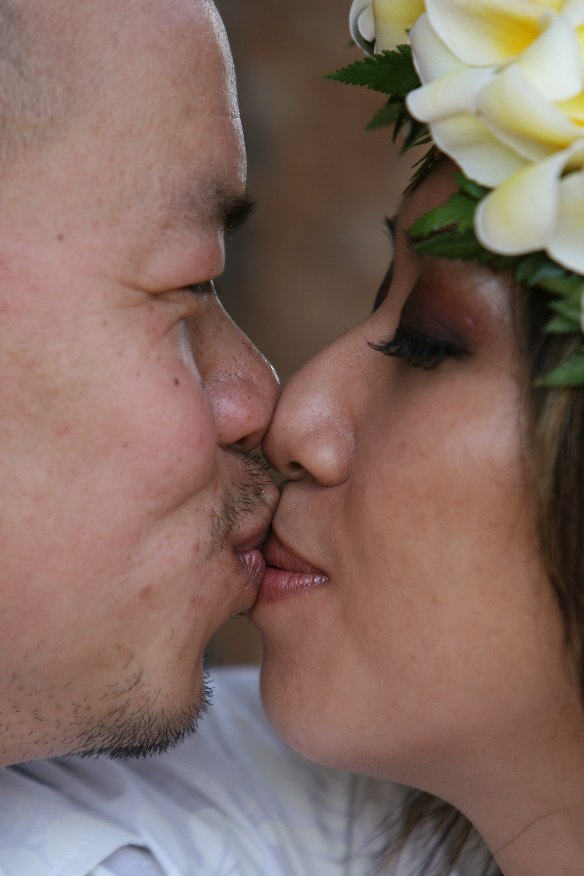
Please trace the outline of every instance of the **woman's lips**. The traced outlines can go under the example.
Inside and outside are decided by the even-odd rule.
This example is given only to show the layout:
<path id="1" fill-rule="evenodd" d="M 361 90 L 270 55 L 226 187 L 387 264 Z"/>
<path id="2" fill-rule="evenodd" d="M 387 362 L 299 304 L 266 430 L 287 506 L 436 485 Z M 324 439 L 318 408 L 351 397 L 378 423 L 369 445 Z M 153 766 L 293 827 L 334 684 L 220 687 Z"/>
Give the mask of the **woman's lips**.
<path id="1" fill-rule="evenodd" d="M 281 543 L 273 533 L 264 546 L 263 551 L 266 567 L 259 593 L 257 603 L 265 604 L 291 598 L 324 585 L 330 580 L 326 574 L 312 566 L 302 558 L 293 553 Z"/>

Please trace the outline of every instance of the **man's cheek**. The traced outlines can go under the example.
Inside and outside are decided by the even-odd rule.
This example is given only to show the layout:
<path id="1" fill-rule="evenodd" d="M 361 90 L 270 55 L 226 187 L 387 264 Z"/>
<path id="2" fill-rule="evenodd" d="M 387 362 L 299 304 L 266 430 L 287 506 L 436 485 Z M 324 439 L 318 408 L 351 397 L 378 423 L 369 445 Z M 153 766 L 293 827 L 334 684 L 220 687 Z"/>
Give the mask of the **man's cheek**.
<path id="1" fill-rule="evenodd" d="M 213 412 L 204 390 L 192 376 L 184 373 L 169 380 L 157 375 L 134 381 L 130 380 L 123 389 L 123 399 L 119 399 L 110 424 L 108 450 L 115 458 L 115 466 L 120 468 L 124 480 L 123 472 L 129 469 L 140 482 L 135 484 L 143 495 L 167 496 L 169 500 L 183 501 L 207 486 L 217 477 L 217 435 Z M 130 496 L 134 491 L 129 483 Z"/>

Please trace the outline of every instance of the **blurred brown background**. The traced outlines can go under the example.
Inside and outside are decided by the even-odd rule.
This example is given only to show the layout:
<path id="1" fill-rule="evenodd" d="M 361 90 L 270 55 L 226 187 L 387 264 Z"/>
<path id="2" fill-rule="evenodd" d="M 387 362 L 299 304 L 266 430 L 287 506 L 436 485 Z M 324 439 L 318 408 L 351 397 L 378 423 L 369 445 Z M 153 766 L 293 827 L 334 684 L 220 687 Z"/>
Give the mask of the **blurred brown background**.
<path id="1" fill-rule="evenodd" d="M 283 382 L 322 346 L 366 315 L 389 262 L 389 244 L 383 230 L 383 218 L 393 212 L 408 176 L 409 163 L 398 157 L 388 130 L 368 133 L 363 129 L 384 98 L 377 94 L 323 79 L 324 74 L 362 57 L 351 44 L 348 32 L 349 0 L 215 0 L 228 31 L 237 70 L 239 95 L 249 160 L 249 193 L 258 200 L 258 211 L 243 231 L 228 244 L 227 270 L 218 287 L 226 308 L 276 367 Z M 216 637 L 209 648 L 210 663 L 253 662 L 259 658 L 259 644 L 254 627 L 243 620 L 230 622 Z"/>

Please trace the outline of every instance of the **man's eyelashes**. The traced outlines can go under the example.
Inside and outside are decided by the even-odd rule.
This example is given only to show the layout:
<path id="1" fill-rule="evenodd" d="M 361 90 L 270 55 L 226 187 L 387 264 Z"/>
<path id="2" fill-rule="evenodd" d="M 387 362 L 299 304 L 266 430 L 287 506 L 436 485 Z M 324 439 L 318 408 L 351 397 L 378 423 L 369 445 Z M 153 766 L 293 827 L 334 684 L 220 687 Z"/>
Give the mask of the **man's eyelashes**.
<path id="1" fill-rule="evenodd" d="M 210 295 L 215 294 L 215 286 L 213 281 L 207 281 L 201 283 L 189 285 L 180 290 L 186 292 L 197 295 Z"/>

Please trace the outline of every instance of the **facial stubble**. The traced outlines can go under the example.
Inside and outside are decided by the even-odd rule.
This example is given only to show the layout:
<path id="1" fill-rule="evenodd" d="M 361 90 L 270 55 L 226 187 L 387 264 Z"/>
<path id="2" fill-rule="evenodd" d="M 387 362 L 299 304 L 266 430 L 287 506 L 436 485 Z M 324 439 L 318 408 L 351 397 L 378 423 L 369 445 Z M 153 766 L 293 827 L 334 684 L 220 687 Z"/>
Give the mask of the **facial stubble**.
<path id="1" fill-rule="evenodd" d="M 125 698 L 116 693 L 116 706 L 84 731 L 73 745 L 76 754 L 83 757 L 102 755 L 115 759 L 138 759 L 162 753 L 177 746 L 195 733 L 201 719 L 211 704 L 213 691 L 207 670 L 202 670 L 202 685 L 185 707 L 173 710 L 156 708 L 157 694 L 150 705 L 137 708 L 133 705 L 137 688 L 144 687 L 141 673 L 127 689 Z M 269 478 L 264 460 L 256 456 L 246 456 L 242 458 L 245 469 L 244 476 L 238 484 L 234 484 L 225 498 L 221 511 L 213 514 L 211 520 L 211 539 L 207 559 L 211 560 L 228 548 L 230 536 L 252 515 L 264 504 Z"/>

